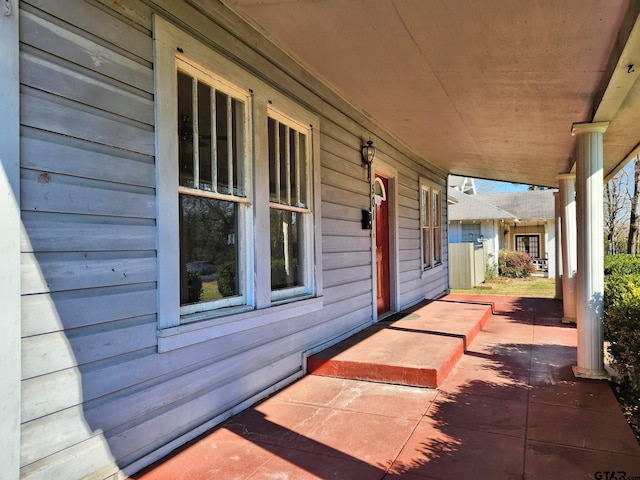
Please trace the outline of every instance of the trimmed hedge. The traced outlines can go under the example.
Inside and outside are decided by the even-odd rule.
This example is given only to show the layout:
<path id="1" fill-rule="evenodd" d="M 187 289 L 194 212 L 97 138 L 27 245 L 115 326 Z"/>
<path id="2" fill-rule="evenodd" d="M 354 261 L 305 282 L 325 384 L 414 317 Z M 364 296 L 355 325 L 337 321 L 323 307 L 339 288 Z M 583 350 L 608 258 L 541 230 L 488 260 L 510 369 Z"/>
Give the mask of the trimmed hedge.
<path id="1" fill-rule="evenodd" d="M 528 254 L 522 252 L 507 250 L 499 250 L 498 265 L 500 276 L 514 278 L 520 278 L 529 277 L 536 269 L 532 259 Z"/>

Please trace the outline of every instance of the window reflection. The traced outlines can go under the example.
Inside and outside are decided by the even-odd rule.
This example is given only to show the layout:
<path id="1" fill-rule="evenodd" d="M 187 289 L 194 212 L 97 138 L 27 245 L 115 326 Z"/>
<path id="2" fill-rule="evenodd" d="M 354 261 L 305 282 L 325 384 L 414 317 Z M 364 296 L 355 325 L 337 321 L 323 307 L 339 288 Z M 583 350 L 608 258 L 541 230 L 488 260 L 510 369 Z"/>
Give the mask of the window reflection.
<path id="1" fill-rule="evenodd" d="M 300 247 L 299 243 L 301 236 L 301 228 L 299 220 L 299 215 L 293 212 L 283 210 L 271 209 L 270 219 L 271 237 L 271 282 L 272 290 L 283 289 L 303 285 L 302 274 L 302 262 L 300 256 Z"/>
<path id="2" fill-rule="evenodd" d="M 238 247 L 236 236 L 238 220 L 238 207 L 236 203 L 189 195 L 180 195 L 180 287 L 181 305 L 205 302 L 241 294 L 237 277 Z"/>

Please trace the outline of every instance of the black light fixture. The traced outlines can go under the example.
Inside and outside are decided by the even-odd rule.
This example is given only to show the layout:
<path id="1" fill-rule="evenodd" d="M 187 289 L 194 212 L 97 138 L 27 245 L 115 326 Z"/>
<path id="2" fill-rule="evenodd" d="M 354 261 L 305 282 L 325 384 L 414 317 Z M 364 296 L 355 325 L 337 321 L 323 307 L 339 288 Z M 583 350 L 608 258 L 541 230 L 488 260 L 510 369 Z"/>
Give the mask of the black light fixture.
<path id="1" fill-rule="evenodd" d="M 362 147 L 361 151 L 362 155 L 363 165 L 367 165 L 368 173 L 367 180 L 370 181 L 371 179 L 371 165 L 375 158 L 376 153 L 376 149 L 373 145 L 371 138 L 366 143 L 366 145 Z"/>

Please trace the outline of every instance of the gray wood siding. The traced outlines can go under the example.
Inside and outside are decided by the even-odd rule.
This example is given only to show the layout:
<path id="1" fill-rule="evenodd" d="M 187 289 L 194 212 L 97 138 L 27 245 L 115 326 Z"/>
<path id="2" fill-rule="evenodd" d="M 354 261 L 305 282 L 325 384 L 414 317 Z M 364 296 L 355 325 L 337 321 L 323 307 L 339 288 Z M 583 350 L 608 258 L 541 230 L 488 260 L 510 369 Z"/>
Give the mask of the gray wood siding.
<path id="1" fill-rule="evenodd" d="M 420 272 L 419 177 L 423 175 L 444 186 L 444 175 L 431 173 L 425 163 L 378 126 L 233 16 L 220 2 L 193 0 L 190 5 L 176 1 L 106 0 L 28 0 L 20 3 L 21 63 L 21 201 L 23 228 L 21 237 L 22 339 L 22 441 L 21 472 L 22 478 L 106 478 L 122 469 L 128 474 L 157 459 L 196 432 L 209 427 L 302 374 L 303 353 L 335 342 L 373 322 L 372 232 L 361 228 L 361 210 L 370 208 L 369 187 L 359 153 L 363 140 L 374 134 L 377 149 L 397 171 L 398 281 L 400 308 L 442 294 L 447 288 L 446 243 L 443 239 L 445 267 Z M 312 314 L 267 323 L 165 353 L 157 354 L 157 254 L 152 18 L 154 10 L 189 27 L 202 38 L 208 38 L 255 75 L 263 75 L 300 104 L 321 117 L 320 161 L 323 283 L 323 309 Z M 202 6 L 210 11 L 210 18 L 199 12 Z"/>

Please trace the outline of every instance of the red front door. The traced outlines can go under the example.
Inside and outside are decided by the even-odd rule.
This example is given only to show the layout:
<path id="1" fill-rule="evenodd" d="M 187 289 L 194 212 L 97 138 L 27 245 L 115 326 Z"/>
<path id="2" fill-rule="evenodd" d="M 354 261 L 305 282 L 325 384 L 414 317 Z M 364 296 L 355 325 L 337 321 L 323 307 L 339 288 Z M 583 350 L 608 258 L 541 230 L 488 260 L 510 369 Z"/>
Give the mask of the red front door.
<path id="1" fill-rule="evenodd" d="M 383 199 L 377 196 L 375 200 L 375 226 L 376 248 L 377 295 L 377 308 L 378 314 L 384 313 L 390 311 L 390 283 L 389 260 L 389 225 L 388 206 L 387 196 Z M 376 175 L 376 179 L 382 182 L 384 188 L 384 192 L 388 192 L 388 179 Z"/>

